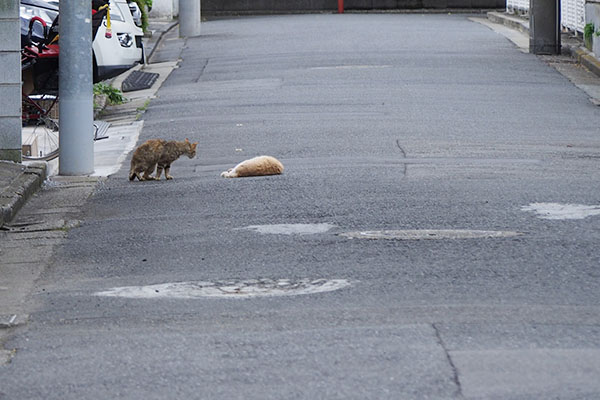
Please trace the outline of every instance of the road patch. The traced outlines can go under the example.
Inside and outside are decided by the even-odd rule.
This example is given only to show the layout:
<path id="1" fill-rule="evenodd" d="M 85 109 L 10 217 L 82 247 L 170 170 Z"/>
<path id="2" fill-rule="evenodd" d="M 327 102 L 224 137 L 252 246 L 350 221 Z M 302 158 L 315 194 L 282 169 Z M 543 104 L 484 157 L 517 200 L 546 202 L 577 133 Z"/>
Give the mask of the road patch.
<path id="1" fill-rule="evenodd" d="M 265 234 L 295 235 L 304 235 L 325 233 L 334 228 L 336 228 L 336 225 L 325 223 L 318 223 L 314 224 L 276 224 L 256 225 L 252 225 L 237 229 L 244 230 L 250 230 L 258 233 Z"/>
<path id="2" fill-rule="evenodd" d="M 132 286 L 118 287 L 95 293 L 94 296 L 109 297 L 119 297 L 135 299 L 154 299 L 159 298 L 182 299 L 209 298 L 227 298 L 236 299 L 275 296 L 288 296 L 314 294 L 338 290 L 350 286 L 350 282 L 344 279 L 252 279 L 240 281 L 218 281 L 214 282 L 194 281 L 168 283 L 140 286 Z"/>
<path id="3" fill-rule="evenodd" d="M 600 215 L 600 205 L 565 204 L 555 203 L 531 203 L 530 205 L 521 207 L 521 211 L 534 212 L 538 218 L 553 220 L 574 220 L 583 219 L 590 216 Z"/>

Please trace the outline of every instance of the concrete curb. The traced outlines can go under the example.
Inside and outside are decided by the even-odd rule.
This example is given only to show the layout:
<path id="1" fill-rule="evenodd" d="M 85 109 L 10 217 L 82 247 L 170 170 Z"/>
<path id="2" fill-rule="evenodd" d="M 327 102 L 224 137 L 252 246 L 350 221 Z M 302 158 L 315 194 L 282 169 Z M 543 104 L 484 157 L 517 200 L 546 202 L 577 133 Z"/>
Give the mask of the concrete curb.
<path id="1" fill-rule="evenodd" d="M 39 189 L 46 178 L 47 168 L 46 163 L 35 163 L 27 166 L 23 170 L 0 194 L 0 227 L 11 220 L 31 196 Z"/>
<path id="2" fill-rule="evenodd" d="M 495 23 L 502 24 L 510 28 L 515 29 L 521 32 L 525 33 L 529 33 L 529 21 L 522 18 L 516 17 L 493 11 L 495 12 L 488 12 L 487 17 L 490 21 Z"/>
<path id="3" fill-rule="evenodd" d="M 178 19 L 163 23 L 159 23 L 159 28 L 150 31 L 152 32 L 151 37 L 144 37 L 147 41 L 144 48 L 146 61 L 148 62 L 151 58 L 164 35 L 173 29 L 178 25 Z M 105 108 L 106 108 L 106 96 L 100 95 L 94 95 L 94 101 L 97 102 L 97 106 L 93 111 L 94 119 L 101 119 Z M 121 82 L 134 70 L 143 70 L 148 64 L 138 64 L 117 76 L 112 78 L 107 81 L 113 87 L 117 80 Z M 150 19 L 150 26 L 151 28 L 154 22 Z M 117 88 L 120 90 L 120 84 Z"/>
<path id="4" fill-rule="evenodd" d="M 594 57 L 590 51 L 585 48 L 579 47 L 581 48 L 571 49 L 572 55 L 574 57 L 577 59 L 578 63 L 584 66 L 596 75 L 600 76 L 600 60 Z"/>
<path id="5" fill-rule="evenodd" d="M 148 42 L 148 46 L 144 48 L 147 53 L 146 56 L 146 60 L 150 60 L 162 38 L 165 34 L 178 25 L 178 20 L 173 20 L 154 31 L 152 31 L 152 36 Z M 150 21 L 150 25 L 152 25 L 152 21 Z"/>

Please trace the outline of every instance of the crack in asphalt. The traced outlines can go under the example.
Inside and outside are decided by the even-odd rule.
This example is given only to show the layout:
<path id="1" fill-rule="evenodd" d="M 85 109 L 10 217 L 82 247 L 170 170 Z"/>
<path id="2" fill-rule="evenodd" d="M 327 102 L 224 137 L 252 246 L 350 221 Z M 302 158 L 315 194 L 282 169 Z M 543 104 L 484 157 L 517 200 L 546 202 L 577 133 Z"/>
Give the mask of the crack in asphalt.
<path id="1" fill-rule="evenodd" d="M 203 75 L 204 72 L 210 60 L 209 58 L 205 59 L 203 64 L 200 69 L 200 71 L 198 75 L 194 81 L 194 83 L 198 83 Z"/>
<path id="2" fill-rule="evenodd" d="M 396 146 L 398 147 L 402 154 L 402 158 L 406 159 L 407 157 L 406 151 L 403 148 L 400 144 L 400 140 L 398 138 L 396 141 Z M 406 178 L 407 174 L 407 163 L 403 163 L 403 170 L 402 174 L 403 178 Z"/>
<path id="3" fill-rule="evenodd" d="M 453 375 L 452 379 L 457 388 L 455 395 L 459 398 L 464 398 L 460 381 L 457 368 L 452 359 L 450 355 L 446 345 L 442 338 L 439 330 L 435 323 L 430 324 L 434 330 L 436 337 L 438 343 L 443 350 L 446 356 L 448 362 L 452 370 Z"/>

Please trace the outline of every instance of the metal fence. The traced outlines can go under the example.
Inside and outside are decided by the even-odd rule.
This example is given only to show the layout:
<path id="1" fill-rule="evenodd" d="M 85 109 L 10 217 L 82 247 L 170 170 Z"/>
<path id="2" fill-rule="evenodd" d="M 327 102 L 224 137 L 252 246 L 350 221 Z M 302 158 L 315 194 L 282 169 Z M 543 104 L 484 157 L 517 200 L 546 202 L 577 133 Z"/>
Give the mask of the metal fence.
<path id="1" fill-rule="evenodd" d="M 583 32 L 585 24 L 585 0 L 561 0 L 561 23 L 564 28 L 567 29 L 578 32 Z M 507 0 L 507 12 L 524 15 L 528 15 L 529 9 L 529 0 Z"/>

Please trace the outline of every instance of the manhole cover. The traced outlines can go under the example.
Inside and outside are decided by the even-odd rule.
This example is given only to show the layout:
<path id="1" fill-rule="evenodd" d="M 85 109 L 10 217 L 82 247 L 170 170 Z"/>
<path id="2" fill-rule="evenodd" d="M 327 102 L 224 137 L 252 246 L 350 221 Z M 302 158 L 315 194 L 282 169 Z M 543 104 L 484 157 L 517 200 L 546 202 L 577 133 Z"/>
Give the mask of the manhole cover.
<path id="1" fill-rule="evenodd" d="M 413 240 L 458 239 L 496 238 L 511 237 L 522 235 L 522 233 L 511 231 L 496 231 L 474 230 L 381 230 L 377 231 L 359 231 L 340 233 L 340 235 L 351 239 L 363 239 L 402 240 Z"/>
<path id="2" fill-rule="evenodd" d="M 297 235 L 319 234 L 324 233 L 336 227 L 336 225 L 325 223 L 317 223 L 315 224 L 279 224 L 257 225 L 251 225 L 238 229 L 251 230 L 263 234 Z"/>
<path id="3" fill-rule="evenodd" d="M 189 299 L 206 297 L 217 298 L 246 298 L 268 296 L 286 296 L 312 294 L 332 291 L 344 288 L 351 285 L 346 279 L 281 279 L 277 280 L 267 279 L 258 279 L 256 280 L 207 282 L 200 281 L 168 283 L 142 286 L 134 286 L 118 287 L 105 291 L 95 293 L 96 296 L 118 297 L 144 299 L 157 298 L 166 298 Z"/>

